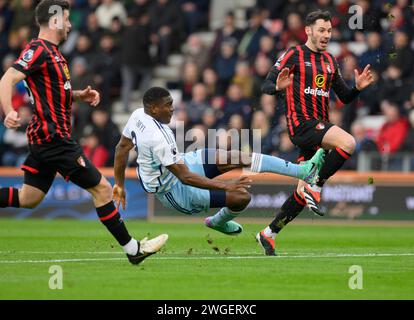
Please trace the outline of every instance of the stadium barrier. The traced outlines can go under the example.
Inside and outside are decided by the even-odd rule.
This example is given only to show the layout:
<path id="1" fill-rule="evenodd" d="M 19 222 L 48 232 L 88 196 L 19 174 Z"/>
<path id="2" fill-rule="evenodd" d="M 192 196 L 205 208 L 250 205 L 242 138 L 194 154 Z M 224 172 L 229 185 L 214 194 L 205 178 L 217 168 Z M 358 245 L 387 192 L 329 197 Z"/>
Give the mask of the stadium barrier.
<path id="1" fill-rule="evenodd" d="M 341 171 L 331 178 L 325 186 L 322 195 L 323 208 L 327 211 L 326 218 L 349 219 L 410 220 L 414 220 L 414 173 L 376 172 L 358 173 L 360 172 Z M 97 219 L 89 193 L 79 188 L 74 184 L 66 182 L 58 175 L 44 202 L 34 210 L 9 208 L 1 209 L 1 217 L 9 217 L 22 218 L 31 217 L 51 219 L 58 218 Z M 243 213 L 243 217 L 273 217 L 276 209 L 277 211 L 295 188 L 295 179 L 274 174 L 256 174 L 244 171 L 234 171 L 217 178 L 224 180 L 238 178 L 241 174 L 250 176 L 253 182 L 251 190 L 252 200 L 248 209 Z M 159 201 L 152 195 L 147 195 L 136 177 L 135 169 L 131 168 L 126 171 L 127 208 L 122 214 L 127 218 L 145 218 L 186 216 L 185 215 L 163 207 Z M 7 186 L 20 187 L 23 181 L 23 172 L 18 168 L 0 168 L 0 186 Z M 100 170 L 113 184 L 113 168 L 105 168 Z M 300 217 L 307 218 L 313 217 L 311 213 L 304 212 Z M 198 214 L 203 216 L 208 214 Z"/>

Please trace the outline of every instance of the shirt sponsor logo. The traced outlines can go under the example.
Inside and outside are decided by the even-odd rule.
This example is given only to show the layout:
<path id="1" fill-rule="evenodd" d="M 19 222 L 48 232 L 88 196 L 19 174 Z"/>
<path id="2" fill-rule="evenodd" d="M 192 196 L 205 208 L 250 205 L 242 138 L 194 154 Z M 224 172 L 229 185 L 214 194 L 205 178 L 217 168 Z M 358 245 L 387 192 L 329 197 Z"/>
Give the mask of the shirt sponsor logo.
<path id="1" fill-rule="evenodd" d="M 316 85 L 318 88 L 322 88 L 325 84 L 326 82 L 326 78 L 321 74 L 317 74 L 315 77 L 314 81 Z"/>
<path id="2" fill-rule="evenodd" d="M 328 98 L 329 96 L 329 92 L 327 92 L 322 89 L 313 89 L 310 87 L 306 87 L 308 88 L 304 89 L 304 93 L 309 95 L 318 96 L 322 96 Z"/>

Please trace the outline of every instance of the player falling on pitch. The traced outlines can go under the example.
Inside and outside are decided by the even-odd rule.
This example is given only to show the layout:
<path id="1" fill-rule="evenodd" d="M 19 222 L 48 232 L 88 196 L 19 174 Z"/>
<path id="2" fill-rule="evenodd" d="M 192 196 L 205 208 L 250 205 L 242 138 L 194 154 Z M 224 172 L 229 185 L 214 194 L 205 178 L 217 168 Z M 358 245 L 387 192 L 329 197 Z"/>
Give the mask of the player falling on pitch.
<path id="1" fill-rule="evenodd" d="M 348 133 L 339 127 L 329 123 L 329 93 L 332 88 L 341 101 L 345 104 L 349 103 L 357 97 L 360 91 L 370 85 L 374 81 L 368 64 L 361 74 L 355 69 L 355 85 L 352 89 L 347 86 L 342 77 L 335 57 L 326 51 L 331 35 L 332 28 L 330 12 L 318 10 L 307 14 L 305 30 L 309 40 L 304 44 L 289 48 L 278 60 L 269 73 L 262 87 L 262 92 L 271 95 L 280 94 L 285 102 L 289 136 L 293 143 L 300 148 L 300 154 L 299 161 L 310 159 L 320 147 L 330 150 L 319 173 L 319 178 L 315 185 L 300 181 L 292 195 L 285 201 L 275 219 L 264 230 L 257 234 L 257 239 L 263 248 L 266 255 L 275 255 L 275 245 L 274 240 L 278 232 L 301 212 L 305 205 L 316 214 L 322 216 L 323 214 L 319 206 L 322 188 L 327 179 L 340 169 L 344 163 L 352 154 L 355 148 L 355 139 Z"/>
<path id="2" fill-rule="evenodd" d="M 113 197 L 119 207 L 120 203 L 125 208 L 126 203 L 125 176 L 129 152 L 134 147 L 137 153 L 137 174 L 144 190 L 155 195 L 165 207 L 187 214 L 191 214 L 206 211 L 210 208 L 220 208 L 218 213 L 205 219 L 206 226 L 228 235 L 236 235 L 242 232 L 242 226 L 232 220 L 250 203 L 250 195 L 247 191 L 251 181 L 246 177 L 241 177 L 234 181 L 225 182 L 212 179 L 231 170 L 238 168 L 249 167 L 254 172 L 270 172 L 303 179 L 311 183 L 316 180 L 318 171 L 322 165 L 324 156 L 323 150 L 315 154 L 311 160 L 298 165 L 286 161 L 276 157 L 256 153 L 246 154 L 239 151 L 228 151 L 212 149 L 203 149 L 183 154 L 179 153 L 173 132 L 167 125 L 170 121 L 173 114 L 173 99 L 167 90 L 159 87 L 150 88 L 144 95 L 143 100 L 144 108 L 138 109 L 132 113 L 123 131 L 120 141 L 116 147 L 114 168 L 115 182 L 113 190 Z"/>
<path id="3" fill-rule="evenodd" d="M 99 93 L 89 87 L 79 91 L 72 91 L 68 66 L 66 61 L 59 49 L 59 44 L 66 40 L 71 27 L 69 18 L 70 10 L 69 2 L 62 0 L 43 0 L 37 5 L 35 16 L 40 29 L 38 37 L 28 44 L 12 67 L 8 69 L 0 82 L 0 103 L 6 116 L 4 122 L 7 128 L 12 129 L 20 126 L 19 113 L 12 108 L 12 94 L 13 86 L 20 81 L 24 81 L 32 104 L 34 115 L 27 129 L 30 153 L 22 166 L 24 173 L 24 182 L 21 189 L 10 188 L 0 188 L 0 207 L 17 207 L 33 209 L 40 204 L 51 187 L 57 172 L 70 181 L 91 193 L 98 217 L 123 248 L 131 264 L 138 264 L 147 257 L 161 249 L 169 236 L 161 235 L 151 240 L 146 239 L 138 241 L 130 236 L 122 219 L 112 200 L 112 189 L 109 183 L 85 156 L 80 145 L 71 139 L 71 111 L 72 99 L 88 103 L 95 108 L 100 102 Z"/>

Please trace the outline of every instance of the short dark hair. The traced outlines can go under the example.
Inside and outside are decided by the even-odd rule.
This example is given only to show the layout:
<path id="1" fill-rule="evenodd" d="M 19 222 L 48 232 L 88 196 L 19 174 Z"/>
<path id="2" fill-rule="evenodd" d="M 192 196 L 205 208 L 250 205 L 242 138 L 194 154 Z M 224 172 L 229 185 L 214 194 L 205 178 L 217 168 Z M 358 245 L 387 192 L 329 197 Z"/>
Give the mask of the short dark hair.
<path id="1" fill-rule="evenodd" d="M 167 97 L 170 95 L 169 91 L 161 87 L 152 87 L 146 91 L 144 95 L 143 100 L 144 107 L 148 107 L 153 104 L 159 102 L 161 98 Z"/>
<path id="2" fill-rule="evenodd" d="M 319 9 L 319 10 L 311 12 L 306 16 L 305 20 L 305 24 L 306 26 L 310 26 L 314 24 L 318 19 L 322 19 L 325 21 L 331 21 L 331 15 L 329 11 L 323 11 Z"/>
<path id="3" fill-rule="evenodd" d="M 49 11 L 51 6 L 60 6 L 64 12 L 64 10 L 70 10 L 70 5 L 68 1 L 66 0 L 43 0 L 39 2 L 40 3 L 36 6 L 35 13 L 36 21 L 39 26 L 45 25 L 48 24 L 50 19 L 57 12 L 51 12 Z"/>

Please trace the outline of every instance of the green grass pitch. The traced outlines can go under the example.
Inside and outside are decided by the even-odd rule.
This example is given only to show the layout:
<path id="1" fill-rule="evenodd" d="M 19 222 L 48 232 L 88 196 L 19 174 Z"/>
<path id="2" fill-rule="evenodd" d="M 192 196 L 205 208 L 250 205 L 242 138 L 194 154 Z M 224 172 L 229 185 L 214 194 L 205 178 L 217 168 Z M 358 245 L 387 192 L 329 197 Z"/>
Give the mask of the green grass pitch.
<path id="1" fill-rule="evenodd" d="M 130 265 L 118 246 L 98 221 L 46 220 L 16 220 L 0 219 L 0 299 L 197 299 L 217 299 L 221 300 L 248 299 L 414 299 L 414 226 L 319 225 L 315 223 L 306 225 L 292 223 L 277 238 L 278 257 L 265 257 L 254 238 L 255 233 L 262 228 L 262 224 L 244 224 L 244 233 L 236 237 L 225 236 L 205 227 L 200 219 L 200 223 L 151 223 L 139 221 L 128 221 L 127 226 L 136 238 L 168 232 L 170 237 L 165 249 L 138 266 Z M 53 290 L 49 289 L 49 267 L 57 264 L 63 269 L 63 290 Z M 363 289 L 351 290 L 348 285 L 351 274 L 348 269 L 354 265 L 362 266 L 363 275 Z"/>

